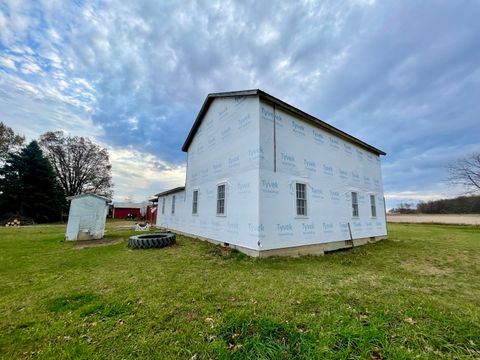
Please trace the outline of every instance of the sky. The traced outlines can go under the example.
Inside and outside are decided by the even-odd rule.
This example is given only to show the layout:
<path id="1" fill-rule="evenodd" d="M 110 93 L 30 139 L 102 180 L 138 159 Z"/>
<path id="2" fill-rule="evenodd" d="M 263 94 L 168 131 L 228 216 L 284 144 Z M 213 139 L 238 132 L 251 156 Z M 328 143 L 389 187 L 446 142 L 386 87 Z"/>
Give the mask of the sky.
<path id="1" fill-rule="evenodd" d="M 447 164 L 480 149 L 480 0 L 370 1 L 165 1 L 149 0 L 127 1 L 0 0 L 0 120 L 31 141 L 46 131 L 62 130 L 72 135 L 87 136 L 109 150 L 113 167 L 114 200 L 131 199 L 141 201 L 158 192 L 184 184 L 187 157 L 181 148 L 207 93 L 259 88 L 387 152 L 381 163 L 388 209 L 402 202 L 425 201 L 458 195 L 462 191 L 445 183 Z"/>

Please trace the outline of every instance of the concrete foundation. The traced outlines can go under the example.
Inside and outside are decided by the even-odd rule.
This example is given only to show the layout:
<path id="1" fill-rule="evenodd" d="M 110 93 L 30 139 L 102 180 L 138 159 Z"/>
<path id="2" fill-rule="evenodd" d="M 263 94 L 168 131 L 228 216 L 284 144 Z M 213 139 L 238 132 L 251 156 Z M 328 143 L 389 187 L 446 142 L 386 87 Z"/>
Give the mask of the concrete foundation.
<path id="1" fill-rule="evenodd" d="M 353 239 L 353 241 L 349 240 L 345 240 L 333 242 L 313 244 L 266 250 L 258 250 L 224 243 L 211 239 L 175 230 L 169 230 L 175 233 L 208 242 L 218 245 L 227 246 L 233 249 L 235 249 L 249 256 L 254 257 L 265 258 L 275 256 L 286 256 L 295 257 L 307 255 L 323 255 L 327 252 L 361 246 L 381 240 L 387 239 L 387 236 L 382 236 L 363 238 Z"/>

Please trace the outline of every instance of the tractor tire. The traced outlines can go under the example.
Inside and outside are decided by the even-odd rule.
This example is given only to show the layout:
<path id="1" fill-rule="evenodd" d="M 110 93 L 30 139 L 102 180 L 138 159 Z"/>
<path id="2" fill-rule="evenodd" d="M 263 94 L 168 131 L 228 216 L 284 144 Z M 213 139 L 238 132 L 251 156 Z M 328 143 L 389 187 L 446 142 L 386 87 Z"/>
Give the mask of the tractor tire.
<path id="1" fill-rule="evenodd" d="M 174 233 L 167 232 L 169 233 L 157 233 L 151 234 L 137 235 L 129 237 L 128 247 L 134 249 L 138 248 L 142 249 L 155 248 L 161 248 L 172 245 L 176 243 L 176 237 Z"/>

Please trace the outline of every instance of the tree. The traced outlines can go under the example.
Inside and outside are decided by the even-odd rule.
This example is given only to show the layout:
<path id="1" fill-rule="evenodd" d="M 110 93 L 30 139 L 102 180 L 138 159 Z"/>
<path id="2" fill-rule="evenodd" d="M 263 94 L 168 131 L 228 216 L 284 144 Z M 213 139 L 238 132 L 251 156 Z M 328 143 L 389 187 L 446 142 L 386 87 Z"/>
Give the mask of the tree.
<path id="1" fill-rule="evenodd" d="M 478 153 L 473 153 L 465 158 L 457 160 L 457 161 L 450 164 L 447 168 L 449 175 L 447 179 L 451 184 L 458 185 L 465 187 L 467 193 L 473 193 L 480 192 L 480 152 L 476 152 Z"/>
<path id="2" fill-rule="evenodd" d="M 8 156 L 4 165 L 0 170 L 0 213 L 5 214 L 10 213 L 29 217 L 33 219 L 37 222 L 47 222 L 60 220 L 61 215 L 65 202 L 65 198 L 62 190 L 56 179 L 53 169 L 49 161 L 43 154 L 37 142 L 33 141 L 18 153 L 10 153 Z"/>
<path id="3" fill-rule="evenodd" d="M 84 193 L 93 193 L 111 198 L 113 192 L 111 188 L 113 187 L 111 171 L 111 166 L 107 149 L 101 147 L 87 138 L 81 137 L 71 137 L 67 136 L 61 131 L 47 132 L 40 137 L 40 144 L 53 166 L 57 177 L 64 191 L 67 196 L 72 196 Z"/>
<path id="4" fill-rule="evenodd" d="M 18 147 L 22 146 L 25 140 L 25 137 L 15 134 L 13 130 L 2 122 L 0 122 L 0 161 L 4 161 L 7 157 L 8 153 Z"/>
<path id="5" fill-rule="evenodd" d="M 412 203 L 401 203 L 396 207 L 398 208 L 393 208 L 388 212 L 395 214 L 412 214 L 416 212 L 416 209 L 414 204 Z"/>

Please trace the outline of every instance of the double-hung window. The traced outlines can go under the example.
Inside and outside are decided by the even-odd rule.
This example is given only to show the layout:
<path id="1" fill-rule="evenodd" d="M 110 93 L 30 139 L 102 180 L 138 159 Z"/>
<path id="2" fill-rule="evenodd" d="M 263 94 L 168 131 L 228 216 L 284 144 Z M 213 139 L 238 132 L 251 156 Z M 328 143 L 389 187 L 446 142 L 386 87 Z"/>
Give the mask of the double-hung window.
<path id="1" fill-rule="evenodd" d="M 198 214 L 198 190 L 194 190 L 193 192 L 192 201 L 192 214 L 194 215 Z"/>
<path id="2" fill-rule="evenodd" d="M 370 195 L 370 200 L 371 212 L 371 216 L 375 218 L 377 215 L 376 206 L 375 195 Z"/>
<path id="3" fill-rule="evenodd" d="M 175 203 L 176 197 L 174 194 L 172 197 L 172 202 L 171 213 L 174 214 L 175 214 Z"/>
<path id="4" fill-rule="evenodd" d="M 307 209 L 306 184 L 302 183 L 296 183 L 296 210 L 297 216 L 307 216 Z"/>
<path id="5" fill-rule="evenodd" d="M 355 217 L 359 217 L 359 211 L 358 200 L 358 196 L 357 192 L 353 192 L 351 193 L 352 207 L 352 216 Z"/>
<path id="6" fill-rule="evenodd" d="M 165 213 L 165 207 L 166 199 L 164 196 L 162 199 L 162 215 L 166 214 Z"/>
<path id="7" fill-rule="evenodd" d="M 219 184 L 217 187 L 217 207 L 216 211 L 217 215 L 225 215 L 225 208 L 226 192 L 226 188 L 225 184 Z"/>

